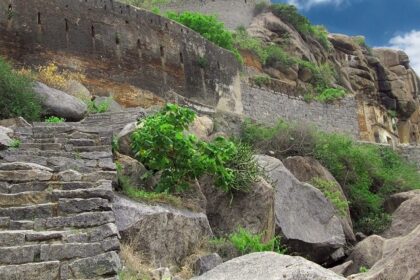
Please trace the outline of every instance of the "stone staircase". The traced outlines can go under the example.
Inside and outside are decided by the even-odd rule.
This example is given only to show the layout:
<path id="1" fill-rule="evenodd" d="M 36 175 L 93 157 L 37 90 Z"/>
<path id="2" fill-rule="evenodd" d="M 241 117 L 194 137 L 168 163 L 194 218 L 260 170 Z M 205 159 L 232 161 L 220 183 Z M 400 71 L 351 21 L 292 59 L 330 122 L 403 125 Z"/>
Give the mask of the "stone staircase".
<path id="1" fill-rule="evenodd" d="M 29 128 L 19 128 L 15 132 L 22 142 L 20 148 L 0 152 L 0 280 L 105 279 L 118 279 L 117 274 L 121 266 L 118 254 L 119 248 L 119 237 L 110 203 L 113 197 L 113 184 L 116 180 L 116 167 L 112 160 L 111 140 L 113 132 L 110 127 L 117 129 L 130 119 L 136 119 L 137 115 L 131 112 L 120 122 L 112 123 L 112 115 L 95 116 L 97 121 L 88 118 L 84 122 L 55 124 L 35 123 Z"/>

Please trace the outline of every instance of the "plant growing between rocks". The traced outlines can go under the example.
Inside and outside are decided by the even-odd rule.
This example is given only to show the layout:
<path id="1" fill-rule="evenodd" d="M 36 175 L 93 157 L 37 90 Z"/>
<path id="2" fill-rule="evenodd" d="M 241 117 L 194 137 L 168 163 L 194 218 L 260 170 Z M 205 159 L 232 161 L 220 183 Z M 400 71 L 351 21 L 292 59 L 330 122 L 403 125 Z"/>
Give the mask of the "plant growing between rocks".
<path id="1" fill-rule="evenodd" d="M 60 117 L 52 116 L 51 116 L 45 119 L 46 124 L 47 123 L 61 123 L 65 122 L 65 119 Z"/>
<path id="2" fill-rule="evenodd" d="M 132 147 L 137 159 L 141 162 L 153 173 L 160 171 L 162 174 L 159 182 L 153 190 L 157 192 L 179 193 L 186 190 L 198 178 L 205 174 L 213 176 L 217 187 L 221 188 L 224 192 L 239 191 L 246 191 L 252 182 L 257 181 L 259 173 L 257 164 L 252 157 L 252 151 L 249 146 L 233 142 L 222 137 L 218 137 L 210 142 L 202 141 L 195 136 L 186 132 L 196 116 L 192 110 L 168 103 L 161 111 L 154 115 L 146 118 L 132 136 Z"/>
<path id="3" fill-rule="evenodd" d="M 343 188 L 349 203 L 350 212 L 356 229 L 367 234 L 380 233 L 390 224 L 390 217 L 383 209 L 383 202 L 392 194 L 413 189 L 420 189 L 420 175 L 414 166 L 408 163 L 395 152 L 389 148 L 357 143 L 348 137 L 343 135 L 320 132 L 312 128 L 299 125 L 290 124 L 280 121 L 274 126 L 270 127 L 248 121 L 244 122 L 242 140 L 253 145 L 261 153 L 273 154 L 280 159 L 289 156 L 312 156 L 321 162 L 333 175 Z"/>

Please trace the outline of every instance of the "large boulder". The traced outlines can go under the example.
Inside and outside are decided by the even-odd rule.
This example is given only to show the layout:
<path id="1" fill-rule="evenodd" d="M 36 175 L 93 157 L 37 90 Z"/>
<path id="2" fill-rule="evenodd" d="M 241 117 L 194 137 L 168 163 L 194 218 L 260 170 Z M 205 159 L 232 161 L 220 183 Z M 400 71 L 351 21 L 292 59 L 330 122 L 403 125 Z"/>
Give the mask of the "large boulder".
<path id="1" fill-rule="evenodd" d="M 320 266 L 301 257 L 294 257 L 286 255 L 282 255 L 271 252 L 264 252 L 262 253 L 254 253 L 236 258 L 222 264 L 200 276 L 192 278 L 192 280 L 276 280 L 280 279 L 284 280 L 313 279 L 324 279 L 333 280 L 346 279 Z"/>
<path id="2" fill-rule="evenodd" d="M 294 156 L 286 158 L 283 162 L 285 166 L 299 181 L 309 183 L 313 180 L 317 178 L 331 182 L 332 182 L 335 189 L 333 190 L 340 194 L 340 198 L 344 201 L 347 201 L 347 199 L 342 188 L 330 172 L 317 160 L 311 157 Z M 346 240 L 352 243 L 356 242 L 356 238 L 353 231 L 353 227 L 349 209 L 347 206 L 345 216 L 339 217 L 346 237 Z"/>
<path id="3" fill-rule="evenodd" d="M 126 155 L 131 157 L 135 157 L 135 156 L 131 148 L 131 145 L 132 141 L 131 137 L 133 133 L 137 128 L 138 126 L 137 122 L 132 122 L 130 123 L 129 123 L 119 132 L 117 136 L 118 146 L 118 150 L 121 154 Z"/>
<path id="4" fill-rule="evenodd" d="M 384 207 L 387 212 L 392 214 L 402 203 L 408 200 L 417 196 L 420 196 L 420 189 L 416 189 L 418 190 L 414 190 L 395 194 L 391 195 L 384 203 Z"/>
<path id="5" fill-rule="evenodd" d="M 115 214 L 117 226 L 122 238 L 122 241 L 129 244 L 138 252 L 148 257 L 148 259 L 155 267 L 174 265 L 179 265 L 183 259 L 193 253 L 197 246 L 204 240 L 212 236 L 212 232 L 205 214 L 176 209 L 168 206 L 153 206 L 131 200 L 122 196 L 116 196 L 113 203 L 113 210 Z"/>
<path id="6" fill-rule="evenodd" d="M 190 125 L 189 132 L 195 135 L 200 139 L 204 140 L 208 140 L 209 136 L 210 136 L 214 129 L 214 124 L 212 120 L 207 116 L 197 116 L 194 120 L 192 124 Z"/>
<path id="7" fill-rule="evenodd" d="M 45 114 L 64 118 L 69 121 L 79 121 L 83 119 L 87 112 L 87 105 L 80 100 L 59 90 L 51 88 L 44 84 L 37 81 L 34 86 L 34 92 L 40 97 L 42 105 L 45 111 Z"/>
<path id="8" fill-rule="evenodd" d="M 413 197 L 403 202 L 392 215 L 392 221 L 391 225 L 382 235 L 387 238 L 391 238 L 405 235 L 409 233 L 419 225 L 420 225 L 420 194 L 418 194 Z"/>
<path id="9" fill-rule="evenodd" d="M 90 92 L 83 84 L 78 81 L 74 80 L 68 80 L 66 84 L 64 90 L 66 93 L 81 100 L 91 100 L 92 96 Z"/>
<path id="10" fill-rule="evenodd" d="M 125 155 L 121 154 L 117 152 L 115 156 L 116 160 L 120 166 L 119 175 L 119 180 L 120 185 L 124 184 L 129 184 L 134 187 L 139 188 L 144 187 L 145 181 L 141 177 L 147 173 L 147 169 L 137 160 Z"/>
<path id="11" fill-rule="evenodd" d="M 371 266 L 365 266 L 369 268 L 368 272 L 358 274 L 348 277 L 348 279 L 355 280 L 380 280 L 384 279 L 389 280 L 415 280 L 420 278 L 420 268 L 418 256 L 420 249 L 420 225 L 407 235 L 386 240 L 379 237 L 373 237 L 376 239 L 381 241 L 375 246 L 371 247 L 372 251 L 367 250 L 366 253 L 371 255 L 379 259 Z M 362 242 L 363 243 L 370 242 L 371 236 Z"/>
<path id="12" fill-rule="evenodd" d="M 275 191 L 275 205 L 276 231 L 283 236 L 286 243 L 292 250 L 310 258 L 315 261 L 321 263 L 329 260 L 332 254 L 338 250 L 342 251 L 346 243 L 344 233 L 339 219 L 335 213 L 335 209 L 322 193 L 321 191 L 307 183 L 303 183 L 296 179 L 285 167 L 281 161 L 275 158 L 268 156 L 257 156 L 256 159 L 265 170 L 268 178 L 273 184 Z"/>
<path id="13" fill-rule="evenodd" d="M 263 234 L 263 240 L 268 241 L 274 237 L 274 228 L 275 224 L 274 211 L 274 191 L 271 185 L 262 178 L 251 186 L 249 192 L 236 192 L 232 196 L 215 187 L 212 180 L 208 177 L 205 177 L 200 180 L 200 187 L 205 196 L 207 201 L 206 212 L 208 218 L 211 226 L 216 236 L 223 236 L 234 232 L 239 228 L 244 228 L 254 234 Z"/>
<path id="14" fill-rule="evenodd" d="M 13 131 L 12 129 L 6 127 L 0 126 L 0 150 L 5 149 L 6 149 L 11 146 L 13 141 L 11 138 L 12 137 L 14 132 Z"/>

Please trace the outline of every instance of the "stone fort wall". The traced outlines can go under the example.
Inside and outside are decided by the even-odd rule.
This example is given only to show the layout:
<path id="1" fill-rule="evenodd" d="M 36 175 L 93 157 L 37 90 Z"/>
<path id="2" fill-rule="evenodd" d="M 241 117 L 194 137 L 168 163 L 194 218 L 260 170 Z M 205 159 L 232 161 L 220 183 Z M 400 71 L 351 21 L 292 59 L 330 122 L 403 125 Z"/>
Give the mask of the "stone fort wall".
<path id="1" fill-rule="evenodd" d="M 271 0 L 173 0 L 161 7 L 165 11 L 197 11 L 206 14 L 217 15 L 220 20 L 224 22 L 227 27 L 231 29 L 235 29 L 241 26 L 248 26 L 253 18 L 256 4 L 264 2 L 265 3 L 270 4 Z M 232 11 L 236 11 L 233 14 Z"/>
<path id="2" fill-rule="evenodd" d="M 42 64 L 54 57 L 59 61 L 64 60 L 63 66 L 72 65 L 84 71 L 91 81 L 112 81 L 118 83 L 132 85 L 162 96 L 171 91 L 206 105 L 216 107 L 220 99 L 230 97 L 239 77 L 238 73 L 240 66 L 232 53 L 215 45 L 188 28 L 158 15 L 110 0 L 33 0 L 29 1 L 15 0 L 0 0 L 0 54 L 31 65 L 38 63 Z M 224 104 L 232 103 L 225 100 Z"/>
<path id="3" fill-rule="evenodd" d="M 349 96 L 333 104 L 314 102 L 309 103 L 300 98 L 281 93 L 258 88 L 246 84 L 242 84 L 242 98 L 244 114 L 252 119 L 265 123 L 273 124 L 281 118 L 290 121 L 310 124 L 314 124 L 320 129 L 327 132 L 335 132 L 344 133 L 351 136 L 355 139 L 359 139 L 359 127 L 357 111 L 357 101 L 353 96 Z"/>

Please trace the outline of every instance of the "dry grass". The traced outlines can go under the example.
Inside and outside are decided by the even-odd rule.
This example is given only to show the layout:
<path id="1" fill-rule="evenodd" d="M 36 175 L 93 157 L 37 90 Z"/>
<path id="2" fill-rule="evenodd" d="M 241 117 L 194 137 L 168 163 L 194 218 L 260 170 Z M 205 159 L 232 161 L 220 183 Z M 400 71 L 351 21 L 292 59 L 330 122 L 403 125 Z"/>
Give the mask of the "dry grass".
<path id="1" fill-rule="evenodd" d="M 57 89 L 64 90 L 66 89 L 67 83 L 70 80 L 75 80 L 81 82 L 85 81 L 85 75 L 81 73 L 77 72 L 72 72 L 64 70 L 60 71 L 57 66 L 53 61 L 47 64 L 48 65 L 37 67 L 37 79 L 49 86 Z"/>
<path id="2" fill-rule="evenodd" d="M 153 269 L 148 263 L 143 256 L 135 252 L 130 244 L 121 244 L 121 250 L 120 255 L 124 265 L 124 267 L 119 276 L 121 280 L 154 280 L 153 276 L 151 272 Z"/>

